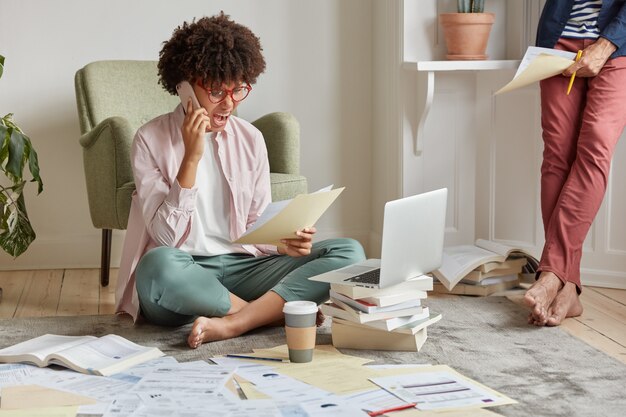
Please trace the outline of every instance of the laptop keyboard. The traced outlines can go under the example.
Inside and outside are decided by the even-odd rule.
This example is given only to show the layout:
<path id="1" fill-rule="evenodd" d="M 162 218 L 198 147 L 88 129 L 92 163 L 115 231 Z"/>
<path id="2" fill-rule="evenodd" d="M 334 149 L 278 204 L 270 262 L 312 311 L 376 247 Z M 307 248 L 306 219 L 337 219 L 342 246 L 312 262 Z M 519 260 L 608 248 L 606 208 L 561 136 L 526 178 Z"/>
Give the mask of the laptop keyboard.
<path id="1" fill-rule="evenodd" d="M 380 268 L 377 268 L 356 276 L 349 278 L 343 281 L 363 283 L 372 284 L 378 284 L 380 280 Z"/>

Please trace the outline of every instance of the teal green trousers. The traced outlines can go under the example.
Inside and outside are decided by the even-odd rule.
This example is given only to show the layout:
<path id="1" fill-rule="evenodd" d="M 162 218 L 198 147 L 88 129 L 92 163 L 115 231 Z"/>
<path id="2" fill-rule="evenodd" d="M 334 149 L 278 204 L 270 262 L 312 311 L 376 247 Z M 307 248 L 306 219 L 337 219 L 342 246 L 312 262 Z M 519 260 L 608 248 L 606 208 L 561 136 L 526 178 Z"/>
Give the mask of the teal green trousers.
<path id="1" fill-rule="evenodd" d="M 244 254 L 229 254 L 209 257 L 193 256 L 179 249 L 168 247 L 158 247 L 149 251 L 141 258 L 135 272 L 137 289 L 142 315 L 149 322 L 160 325 L 177 326 L 193 322 L 197 316 L 214 317 L 223 317 L 231 308 L 229 292 L 246 301 L 251 301 L 272 290 L 286 301 L 301 300 L 313 301 L 319 304 L 329 299 L 329 284 L 307 280 L 307 278 L 365 260 L 363 248 L 355 239 L 331 239 L 314 243 L 310 255 L 301 257 L 290 257 L 286 255 L 255 256 Z"/>

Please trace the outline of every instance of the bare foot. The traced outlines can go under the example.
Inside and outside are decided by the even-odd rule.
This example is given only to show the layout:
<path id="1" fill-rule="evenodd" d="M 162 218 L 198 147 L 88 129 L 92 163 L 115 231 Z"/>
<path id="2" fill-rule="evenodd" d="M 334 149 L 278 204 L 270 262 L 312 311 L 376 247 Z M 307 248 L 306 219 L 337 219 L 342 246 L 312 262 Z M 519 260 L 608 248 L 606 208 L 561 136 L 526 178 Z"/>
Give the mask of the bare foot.
<path id="1" fill-rule="evenodd" d="M 244 332 L 242 331 L 238 331 L 233 321 L 228 318 L 231 316 L 209 318 L 201 316 L 197 318 L 194 322 L 188 338 L 188 345 L 194 349 L 206 342 L 222 340 L 238 336 Z"/>
<path id="2" fill-rule="evenodd" d="M 583 311 L 583 307 L 580 301 L 575 284 L 568 281 L 563 288 L 558 293 L 548 310 L 548 316 L 546 325 L 551 326 L 559 326 L 563 320 L 568 317 L 573 317 L 580 316 Z"/>
<path id="3" fill-rule="evenodd" d="M 237 311 L 222 317 L 209 318 L 201 316 L 194 321 L 191 331 L 188 337 L 188 345 L 192 348 L 198 348 L 202 343 L 232 338 L 243 334 L 253 329 L 277 322 L 284 317 L 282 310 L 285 302 L 283 298 L 273 291 L 269 291 L 257 299 L 249 303 L 241 303 L 241 308 Z"/>
<path id="4" fill-rule="evenodd" d="M 563 286 L 562 282 L 553 272 L 542 272 L 539 278 L 526 293 L 524 297 L 524 301 L 527 306 L 531 308 L 531 312 L 528 318 L 528 322 L 540 326 L 545 325 L 548 317 L 548 309 L 556 297 L 558 292 Z"/>

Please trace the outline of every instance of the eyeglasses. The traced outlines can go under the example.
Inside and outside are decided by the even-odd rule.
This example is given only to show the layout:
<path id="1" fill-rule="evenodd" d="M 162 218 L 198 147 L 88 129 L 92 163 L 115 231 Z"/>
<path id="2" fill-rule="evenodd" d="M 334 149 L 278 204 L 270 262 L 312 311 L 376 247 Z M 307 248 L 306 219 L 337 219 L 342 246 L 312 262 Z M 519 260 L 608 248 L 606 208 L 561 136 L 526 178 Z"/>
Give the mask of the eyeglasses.
<path id="1" fill-rule="evenodd" d="M 208 89 L 198 81 L 197 85 L 207 92 L 207 95 L 210 102 L 217 104 L 225 100 L 227 96 L 230 96 L 233 102 L 239 102 L 244 100 L 252 89 L 252 87 L 247 83 L 239 86 L 232 89 Z"/>

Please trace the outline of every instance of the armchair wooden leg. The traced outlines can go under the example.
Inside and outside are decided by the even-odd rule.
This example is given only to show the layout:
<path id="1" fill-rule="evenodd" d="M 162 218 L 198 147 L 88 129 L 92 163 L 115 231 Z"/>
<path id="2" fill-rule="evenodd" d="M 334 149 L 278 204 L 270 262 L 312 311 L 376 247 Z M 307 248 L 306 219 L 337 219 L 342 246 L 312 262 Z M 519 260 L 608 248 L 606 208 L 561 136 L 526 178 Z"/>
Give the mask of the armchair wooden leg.
<path id="1" fill-rule="evenodd" d="M 102 229 L 102 242 L 101 263 L 101 267 L 100 276 L 101 286 L 106 287 L 109 283 L 109 277 L 110 261 L 111 249 L 112 229 Z"/>

